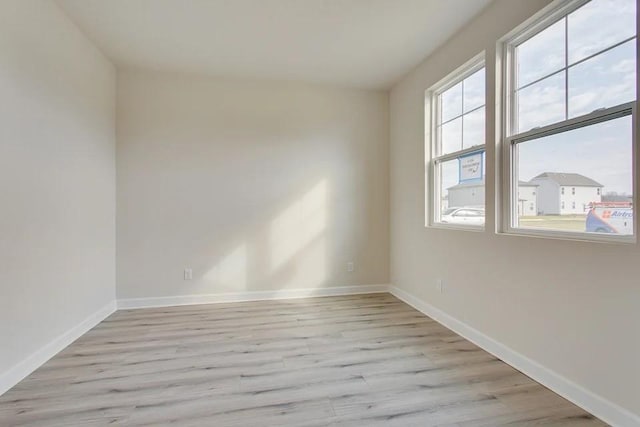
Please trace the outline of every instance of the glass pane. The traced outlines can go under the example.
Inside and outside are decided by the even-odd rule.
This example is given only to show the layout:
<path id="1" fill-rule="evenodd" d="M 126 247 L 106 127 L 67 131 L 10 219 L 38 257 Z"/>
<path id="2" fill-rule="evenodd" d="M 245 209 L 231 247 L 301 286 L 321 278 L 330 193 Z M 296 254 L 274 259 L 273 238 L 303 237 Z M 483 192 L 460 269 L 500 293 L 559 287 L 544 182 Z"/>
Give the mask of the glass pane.
<path id="1" fill-rule="evenodd" d="M 483 107 L 463 116 L 463 148 L 469 148 L 474 146 L 483 145 L 485 142 L 485 108 Z"/>
<path id="2" fill-rule="evenodd" d="M 635 100 L 636 96 L 636 42 L 632 40 L 618 47 L 596 56 L 569 69 L 569 116 L 574 117 L 591 112 L 599 108 L 610 107 Z"/>
<path id="3" fill-rule="evenodd" d="M 536 80 L 559 70 L 565 66 L 565 23 L 564 19 L 554 24 L 520 45 L 516 48 L 517 68 L 517 87 L 519 88 Z"/>
<path id="4" fill-rule="evenodd" d="M 561 72 L 526 88 L 520 90 L 517 95 L 518 111 L 518 132 L 522 132 L 527 131 L 535 127 L 539 127 L 560 121 L 565 120 L 565 73 Z"/>
<path id="5" fill-rule="evenodd" d="M 593 0 L 577 10 L 568 15 L 568 30 L 569 64 L 573 63 L 635 35 L 636 31 L 636 0 Z"/>
<path id="6" fill-rule="evenodd" d="M 454 186 L 458 183 L 459 175 L 459 164 L 457 159 L 447 161 L 440 164 L 440 183 L 441 187 L 440 191 L 441 201 L 440 199 L 441 217 L 448 214 L 449 202 L 448 189 Z"/>
<path id="7" fill-rule="evenodd" d="M 518 157 L 517 172 L 519 181 L 517 206 L 519 227 L 525 228 L 625 235 L 633 234 L 632 183 L 632 120 L 630 115 L 605 122 L 518 144 Z"/>
<path id="8" fill-rule="evenodd" d="M 462 118 L 460 117 L 443 125 L 441 128 L 441 148 L 442 150 L 440 154 L 446 154 L 460 150 L 461 150 L 462 146 Z"/>
<path id="9" fill-rule="evenodd" d="M 441 94 L 441 123 L 443 123 L 462 114 L 462 81 Z"/>
<path id="10" fill-rule="evenodd" d="M 463 108 L 465 113 L 481 106 L 485 104 L 485 69 L 482 68 L 464 80 L 463 84 L 464 86 L 464 104 Z"/>
<path id="11" fill-rule="evenodd" d="M 484 225 L 485 219 L 485 211 L 484 207 L 485 199 L 485 193 L 484 180 L 460 183 L 459 159 L 455 159 L 440 164 L 441 206 L 441 213 L 440 222 L 445 224 L 462 225 L 480 226 Z"/>

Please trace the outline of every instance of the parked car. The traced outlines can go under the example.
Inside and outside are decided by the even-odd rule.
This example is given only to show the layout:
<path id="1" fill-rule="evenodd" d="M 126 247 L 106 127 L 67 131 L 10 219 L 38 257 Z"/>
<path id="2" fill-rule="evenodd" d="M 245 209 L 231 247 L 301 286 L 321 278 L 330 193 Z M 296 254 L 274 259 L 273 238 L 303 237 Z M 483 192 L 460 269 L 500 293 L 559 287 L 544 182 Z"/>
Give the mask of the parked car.
<path id="1" fill-rule="evenodd" d="M 450 224 L 473 225 L 483 225 L 485 222 L 485 212 L 484 208 L 468 207 L 460 207 L 456 208 L 449 208 L 444 211 L 441 217 L 441 223 Z"/>

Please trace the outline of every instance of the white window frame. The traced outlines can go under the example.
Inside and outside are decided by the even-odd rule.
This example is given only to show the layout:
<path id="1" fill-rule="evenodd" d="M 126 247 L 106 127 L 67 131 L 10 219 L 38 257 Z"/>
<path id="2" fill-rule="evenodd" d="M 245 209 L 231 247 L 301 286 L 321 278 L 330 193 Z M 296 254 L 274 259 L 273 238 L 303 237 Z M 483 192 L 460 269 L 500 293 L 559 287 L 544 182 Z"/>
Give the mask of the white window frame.
<path id="1" fill-rule="evenodd" d="M 503 108 L 501 112 L 502 126 L 501 130 L 502 188 L 501 233 L 505 234 L 579 241 L 621 243 L 636 243 L 638 231 L 638 213 L 634 213 L 633 234 L 620 236 L 605 234 L 524 228 L 514 226 L 518 219 L 517 204 L 512 201 L 517 200 L 518 180 L 516 167 L 518 163 L 517 152 L 513 147 L 520 143 L 604 122 L 629 115 L 632 119 L 632 186 L 634 209 L 637 210 L 637 143 L 637 118 L 636 114 L 638 95 L 635 101 L 600 110 L 570 119 L 518 133 L 514 83 L 516 79 L 515 48 L 591 0 L 556 0 L 546 11 L 538 16 L 531 22 L 501 40 L 502 50 L 502 102 Z M 622 42 L 607 48 L 580 61 L 582 62 L 615 47 L 619 46 Z M 636 43 L 638 43 L 638 35 L 636 30 Z"/>
<path id="2" fill-rule="evenodd" d="M 486 162 L 486 138 L 484 144 L 442 155 L 438 155 L 441 142 L 438 128 L 440 113 L 439 98 L 441 94 L 484 67 L 486 71 L 485 52 L 483 51 L 452 72 L 445 78 L 434 85 L 426 91 L 425 98 L 430 108 L 429 120 L 426 124 L 425 152 L 427 156 L 427 180 L 426 215 L 426 227 L 453 229 L 473 231 L 484 231 L 486 226 L 486 198 L 485 202 L 485 225 L 448 224 L 440 222 L 442 191 L 437 164 L 456 159 L 462 156 L 480 152 L 484 152 Z M 486 77 L 485 79 L 485 102 L 483 106 L 485 110 L 485 136 L 486 134 L 486 115 L 487 109 L 486 98 Z M 485 182 L 485 198 L 486 196 L 486 180 Z"/>

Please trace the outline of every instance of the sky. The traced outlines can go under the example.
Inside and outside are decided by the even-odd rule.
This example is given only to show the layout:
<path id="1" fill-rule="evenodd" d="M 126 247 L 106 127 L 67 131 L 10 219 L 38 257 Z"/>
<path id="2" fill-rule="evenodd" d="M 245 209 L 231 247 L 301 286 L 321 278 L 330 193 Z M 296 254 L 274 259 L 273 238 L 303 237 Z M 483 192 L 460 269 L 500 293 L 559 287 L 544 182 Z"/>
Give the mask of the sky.
<path id="1" fill-rule="evenodd" d="M 634 39 L 589 59 L 584 59 L 634 36 L 636 29 L 635 0 L 593 0 L 517 47 L 516 52 L 518 67 L 518 128 L 515 133 L 586 114 L 600 108 L 605 108 L 632 101 L 636 99 L 636 40 Z M 543 172 L 580 173 L 605 185 L 604 192 L 632 193 L 632 120 L 629 116 L 604 123 L 520 144 L 518 168 L 520 180 L 527 181 Z M 474 109 L 484 103 L 484 70 L 481 70 L 442 94 L 442 121 L 452 120 L 442 126 L 443 154 L 482 143 L 484 136 L 484 108 Z M 442 185 L 445 189 L 458 183 L 457 160 L 443 165 Z M 450 119 L 473 110 L 459 118 Z"/>

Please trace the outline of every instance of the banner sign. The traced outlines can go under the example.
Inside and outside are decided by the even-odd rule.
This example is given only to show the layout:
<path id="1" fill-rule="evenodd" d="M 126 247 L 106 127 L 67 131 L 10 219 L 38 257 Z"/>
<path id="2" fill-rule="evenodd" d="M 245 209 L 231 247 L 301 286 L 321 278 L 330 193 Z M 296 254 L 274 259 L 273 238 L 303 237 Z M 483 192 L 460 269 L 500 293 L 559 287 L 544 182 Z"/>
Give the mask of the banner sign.
<path id="1" fill-rule="evenodd" d="M 459 182 L 461 183 L 483 179 L 483 158 L 484 152 L 478 152 L 459 157 Z"/>

